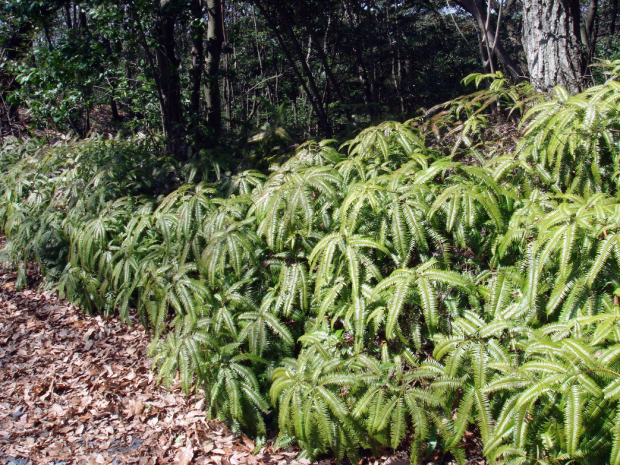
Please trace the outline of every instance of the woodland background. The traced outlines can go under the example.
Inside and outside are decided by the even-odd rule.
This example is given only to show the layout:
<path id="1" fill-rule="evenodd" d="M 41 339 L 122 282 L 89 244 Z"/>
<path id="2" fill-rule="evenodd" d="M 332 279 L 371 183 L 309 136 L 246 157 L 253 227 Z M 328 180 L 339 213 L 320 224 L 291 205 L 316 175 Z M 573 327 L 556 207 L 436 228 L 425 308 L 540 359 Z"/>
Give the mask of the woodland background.
<path id="1" fill-rule="evenodd" d="M 618 9 L 616 0 L 558 0 L 547 2 L 528 0 L 496 0 L 319 1 L 299 0 L 283 2 L 268 0 L 251 2 L 218 0 L 112 1 L 71 2 L 34 0 L 5 2 L 0 11 L 2 106 L 0 117 L 2 134 L 24 135 L 27 120 L 30 128 L 86 136 L 92 130 L 111 133 L 164 132 L 169 142 L 169 149 L 180 159 L 192 158 L 188 148 L 200 151 L 218 146 L 247 149 L 246 140 L 265 124 L 283 127 L 296 143 L 312 136 L 347 138 L 373 122 L 415 116 L 420 108 L 429 108 L 464 93 L 461 79 L 473 72 L 501 70 L 515 82 L 545 74 L 553 77 L 536 84 L 545 91 L 560 83 L 574 92 L 593 80 L 587 66 L 595 57 L 613 59 L 617 56 L 616 24 Z M 540 33 L 567 39 L 541 49 Z M 573 64 L 562 63 L 563 55 Z M 290 145 L 290 139 L 277 144 Z"/>

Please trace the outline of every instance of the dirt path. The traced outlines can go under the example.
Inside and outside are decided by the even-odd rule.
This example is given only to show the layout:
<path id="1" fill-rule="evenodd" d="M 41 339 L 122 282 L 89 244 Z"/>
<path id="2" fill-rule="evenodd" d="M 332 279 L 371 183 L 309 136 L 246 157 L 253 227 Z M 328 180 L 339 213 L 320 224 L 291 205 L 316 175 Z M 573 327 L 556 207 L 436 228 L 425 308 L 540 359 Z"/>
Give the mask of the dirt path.
<path id="1" fill-rule="evenodd" d="M 121 326 L 118 319 L 87 316 L 73 306 L 50 293 L 37 291 L 33 288 L 15 291 L 15 275 L 0 268 L 0 464 L 25 464 L 34 463 L 63 464 L 287 464 L 294 461 L 296 452 L 269 453 L 269 446 L 255 453 L 254 443 L 250 439 L 233 434 L 222 423 L 205 420 L 204 400 L 197 397 L 186 397 L 177 386 L 168 391 L 156 385 L 146 353 L 148 338 L 142 327 Z"/>

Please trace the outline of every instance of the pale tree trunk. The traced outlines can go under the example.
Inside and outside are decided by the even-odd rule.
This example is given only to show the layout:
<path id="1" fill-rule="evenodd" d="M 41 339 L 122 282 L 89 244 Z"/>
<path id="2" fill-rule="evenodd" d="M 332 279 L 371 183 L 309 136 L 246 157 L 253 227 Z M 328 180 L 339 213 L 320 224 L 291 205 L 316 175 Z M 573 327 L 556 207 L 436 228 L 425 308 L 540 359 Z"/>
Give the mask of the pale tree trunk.
<path id="1" fill-rule="evenodd" d="M 559 84 L 572 93 L 581 91 L 585 56 L 581 41 L 579 14 L 579 2 L 574 0 L 523 0 L 523 45 L 525 52 L 532 83 L 534 87 L 542 91 L 549 91 Z"/>

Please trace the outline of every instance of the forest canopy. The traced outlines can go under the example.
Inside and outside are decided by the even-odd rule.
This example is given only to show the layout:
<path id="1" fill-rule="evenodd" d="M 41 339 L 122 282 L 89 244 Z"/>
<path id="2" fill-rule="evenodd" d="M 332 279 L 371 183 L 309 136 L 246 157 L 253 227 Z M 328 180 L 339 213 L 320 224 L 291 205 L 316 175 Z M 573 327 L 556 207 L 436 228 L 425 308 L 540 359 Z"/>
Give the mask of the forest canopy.
<path id="1" fill-rule="evenodd" d="M 464 437 L 475 437 L 488 463 L 620 464 L 620 45 L 616 32 L 617 0 L 405 0 L 279 1 L 273 0 L 9 1 L 0 6 L 0 117 L 3 142 L 0 152 L 0 229 L 6 240 L 0 259 L 17 271 L 17 287 L 25 286 L 27 265 L 35 263 L 51 289 L 89 313 L 118 314 L 127 324 L 139 322 L 150 332 L 154 372 L 166 387 L 178 381 L 186 393 L 204 392 L 206 413 L 263 443 L 276 432 L 274 448 L 299 447 L 299 458 L 315 461 L 323 455 L 354 463 L 367 451 L 406 450 L 415 464 L 435 453 L 463 464 L 471 458 Z"/>

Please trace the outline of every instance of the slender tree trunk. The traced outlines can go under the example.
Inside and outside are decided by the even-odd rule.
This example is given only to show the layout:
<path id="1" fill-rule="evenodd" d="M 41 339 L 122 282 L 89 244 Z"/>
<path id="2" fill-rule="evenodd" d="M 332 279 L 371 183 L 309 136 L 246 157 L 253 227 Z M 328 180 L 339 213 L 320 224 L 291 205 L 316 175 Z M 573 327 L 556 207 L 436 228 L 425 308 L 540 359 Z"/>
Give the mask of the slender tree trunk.
<path id="1" fill-rule="evenodd" d="M 200 130 L 200 114 L 201 80 L 203 71 L 204 59 L 204 50 L 203 46 L 204 30 L 202 23 L 203 15 L 203 5 L 202 0 L 191 0 L 190 9 L 192 22 L 190 27 L 191 45 L 191 64 L 190 75 L 191 83 L 190 106 L 189 110 L 192 135 L 195 145 L 201 139 Z"/>
<path id="2" fill-rule="evenodd" d="M 306 82 L 303 78 L 299 70 L 278 29 L 273 20 L 269 15 L 265 7 L 257 0 L 256 4 L 267 21 L 270 28 L 274 33 L 280 45 L 281 49 L 290 65 L 316 115 L 319 124 L 327 135 L 331 135 L 331 128 L 323 112 L 318 92 L 311 92 Z M 304 59 L 303 53 L 300 54 L 301 50 L 298 43 L 298 55 L 302 62 L 302 67 Z"/>
<path id="3" fill-rule="evenodd" d="M 230 78 L 231 60 L 234 62 L 235 51 L 233 46 L 232 50 L 233 54 L 229 53 L 224 55 L 224 65 L 225 77 L 224 81 L 225 97 L 226 127 L 230 131 L 232 123 L 232 107 L 235 96 L 233 85 Z M 232 21 L 233 27 L 236 27 L 236 12 L 232 6 L 230 8 L 230 16 Z M 226 26 L 225 20 L 223 29 L 224 35 L 224 43 L 228 44 L 228 39 L 225 26 Z M 222 6 L 224 11 L 226 11 L 226 7 L 224 3 Z"/>
<path id="4" fill-rule="evenodd" d="M 589 7 L 583 22 L 580 24 L 581 28 L 582 40 L 583 45 L 587 47 L 589 51 L 594 49 L 594 43 L 595 35 L 593 34 L 594 28 L 594 24 L 597 17 L 598 5 L 598 0 L 590 0 Z"/>
<path id="5" fill-rule="evenodd" d="M 299 16 L 301 18 L 305 28 L 309 35 L 311 41 L 315 43 L 317 53 L 325 70 L 328 79 L 335 93 L 342 105 L 348 104 L 342 93 L 340 86 L 333 73 L 329 65 L 327 57 L 313 30 L 312 26 L 308 23 L 305 12 Z M 347 107 L 343 107 L 347 120 L 351 121 L 351 113 Z"/>
<path id="6" fill-rule="evenodd" d="M 54 50 L 54 46 L 50 35 L 49 27 L 47 23 L 44 23 L 43 25 L 45 37 L 46 37 L 46 42 L 47 40 L 49 50 L 52 51 Z"/>
<path id="7" fill-rule="evenodd" d="M 261 49 L 261 45 L 259 39 L 257 20 L 255 10 L 253 6 L 252 11 L 252 16 L 254 28 L 254 35 L 255 41 L 256 53 L 258 60 L 261 77 L 262 81 L 266 81 L 266 75 L 264 70 Z M 271 103 L 271 90 L 269 85 L 267 81 L 267 88 Z"/>
<path id="8" fill-rule="evenodd" d="M 370 55 L 370 88 L 372 97 L 372 101 L 377 103 L 380 102 L 380 94 L 377 90 L 377 69 L 374 51 L 375 47 L 374 41 L 370 40 L 367 45 Z M 373 29 L 373 10 L 374 2 L 370 0 L 366 9 L 367 29 L 367 34 L 373 35 L 373 31 L 377 35 L 377 30 Z M 377 27 L 379 24 L 377 20 Z"/>
<path id="9" fill-rule="evenodd" d="M 474 18 L 477 28 L 480 33 L 483 44 L 491 50 L 491 56 L 485 52 L 482 55 L 488 56 L 489 64 L 495 55 L 502 64 L 514 82 L 520 82 L 523 78 L 523 74 L 518 66 L 510 56 L 499 39 L 496 40 L 496 32 L 487 22 L 487 0 L 455 0 L 456 3 L 470 13 Z M 524 4 L 534 1 L 544 3 L 548 1 L 552 2 L 561 0 L 523 0 Z"/>
<path id="10" fill-rule="evenodd" d="M 588 66 L 593 61 L 596 50 L 598 36 L 599 20 L 599 0 L 590 0 L 588 11 L 586 13 L 585 20 L 583 23 L 583 28 L 582 36 L 585 32 L 585 39 L 581 41 L 586 50 L 586 56 L 584 62 L 582 65 L 582 76 L 585 77 Z M 591 75 L 589 75 L 590 84 L 594 84 L 594 82 Z"/>
<path id="11" fill-rule="evenodd" d="M 116 121 L 122 121 L 122 118 L 120 114 L 119 115 L 118 107 L 117 103 L 113 95 L 111 96 L 110 97 L 110 106 L 112 115 L 112 119 Z"/>
<path id="12" fill-rule="evenodd" d="M 353 49 L 355 61 L 358 73 L 358 77 L 362 88 L 362 93 L 367 114 L 371 120 L 374 116 L 374 110 L 372 106 L 373 100 L 372 94 L 367 72 L 363 58 L 360 45 L 354 40 L 353 45 Z M 344 2 L 343 4 L 346 16 L 350 26 L 355 32 L 355 36 L 357 36 L 357 28 L 348 2 Z"/>
<path id="13" fill-rule="evenodd" d="M 221 0 L 207 0 L 207 13 L 208 13 L 206 58 L 205 77 L 206 121 L 207 126 L 209 130 L 210 145 L 216 145 L 221 135 L 222 118 L 221 113 L 221 100 L 219 80 L 220 79 L 219 72 L 222 44 L 223 44 L 223 17 Z"/>
<path id="14" fill-rule="evenodd" d="M 611 19 L 608 40 L 607 47 L 611 49 L 613 36 L 615 35 L 616 23 L 618 12 L 618 0 L 611 0 Z"/>
<path id="15" fill-rule="evenodd" d="M 66 23 L 68 30 L 72 30 L 73 28 L 73 24 L 71 16 L 71 11 L 70 4 L 66 4 L 65 7 L 65 17 Z"/>
<path id="16" fill-rule="evenodd" d="M 487 50 L 485 49 L 484 42 L 481 31 L 477 29 L 477 36 L 479 51 L 485 74 L 491 72 L 490 67 L 490 63 L 491 63 L 487 54 Z"/>
<path id="17" fill-rule="evenodd" d="M 584 64 L 584 55 L 580 37 L 579 10 L 579 0 L 523 0 L 523 43 L 532 83 L 538 90 L 549 91 L 556 85 L 562 85 L 572 93 L 579 92 L 582 86 L 581 80 Z"/>
<path id="18" fill-rule="evenodd" d="M 268 0 L 277 10 L 281 21 L 287 33 L 300 62 L 303 70 L 307 78 L 309 88 L 312 93 L 317 104 L 316 107 L 318 122 L 321 127 L 327 136 L 331 138 L 332 130 L 327 115 L 324 108 L 320 93 L 317 86 L 312 73 L 308 65 L 307 60 L 295 35 L 294 31 L 286 14 L 282 7 L 272 0 Z M 316 45 L 320 47 L 320 43 Z"/>

